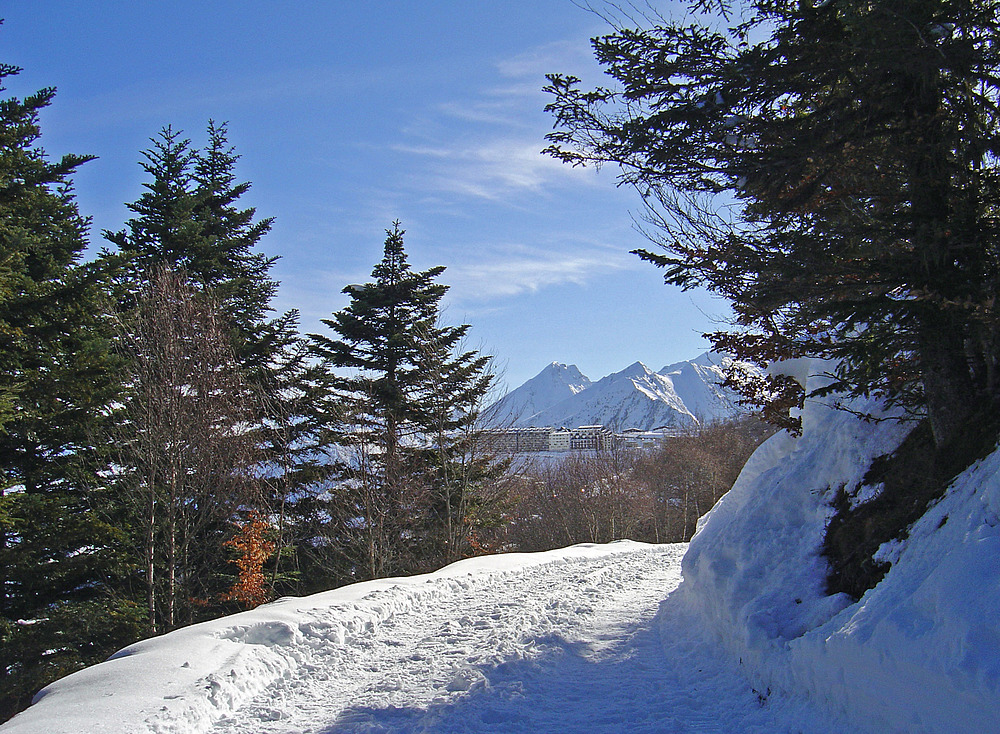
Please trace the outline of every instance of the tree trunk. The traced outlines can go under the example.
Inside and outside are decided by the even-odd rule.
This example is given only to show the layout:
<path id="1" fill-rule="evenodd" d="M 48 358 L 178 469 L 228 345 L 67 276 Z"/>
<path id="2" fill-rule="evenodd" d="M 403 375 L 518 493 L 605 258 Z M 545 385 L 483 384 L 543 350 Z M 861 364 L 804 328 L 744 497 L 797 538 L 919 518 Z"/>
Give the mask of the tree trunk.
<path id="1" fill-rule="evenodd" d="M 147 597 L 148 631 L 151 636 L 157 634 L 155 579 L 155 549 L 156 507 L 154 487 L 150 486 L 148 490 L 148 497 L 144 554 Z"/>
<path id="2" fill-rule="evenodd" d="M 922 326 L 920 337 L 920 362 L 927 413 L 935 443 L 939 447 L 949 444 L 967 427 L 979 399 L 971 379 L 960 327 L 943 318 Z"/>
<path id="3" fill-rule="evenodd" d="M 178 495 L 177 482 L 177 468 L 174 464 L 171 469 L 167 526 L 168 543 L 167 552 L 166 626 L 167 632 L 175 628 L 176 600 L 177 543 L 177 499 Z"/>

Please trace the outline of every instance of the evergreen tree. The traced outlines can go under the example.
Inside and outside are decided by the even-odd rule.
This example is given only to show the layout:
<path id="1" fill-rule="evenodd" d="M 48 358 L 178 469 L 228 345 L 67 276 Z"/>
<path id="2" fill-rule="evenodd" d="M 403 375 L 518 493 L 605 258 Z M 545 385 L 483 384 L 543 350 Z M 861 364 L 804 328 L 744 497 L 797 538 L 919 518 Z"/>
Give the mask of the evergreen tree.
<path id="1" fill-rule="evenodd" d="M 238 203 L 251 184 L 237 182 L 234 169 L 239 158 L 228 142 L 226 126 L 209 121 L 207 146 L 199 150 L 170 127 L 164 128 L 144 155 L 143 169 L 151 176 L 144 193 L 129 207 L 135 215 L 119 232 L 105 232 L 105 236 L 133 266 L 124 281 L 120 300 L 126 312 L 136 304 L 152 274 L 164 266 L 185 274 L 187 283 L 219 308 L 219 325 L 230 342 L 241 378 L 258 402 L 252 433 L 270 495 L 260 497 L 260 510 L 274 510 L 280 537 L 288 533 L 286 512 L 289 497 L 309 490 L 309 485 L 320 481 L 325 473 L 318 457 L 318 437 L 305 398 L 316 393 L 316 367 L 308 364 L 304 340 L 297 332 L 298 314 L 293 311 L 272 318 L 272 302 L 278 283 L 269 275 L 275 259 L 254 250 L 271 227 L 271 218 L 257 219 L 254 208 L 241 208 Z M 277 584 L 282 557 L 279 553 L 270 581 Z"/>
<path id="2" fill-rule="evenodd" d="M 719 12 L 728 17 L 730 3 L 705 0 L 692 9 L 709 15 L 703 24 L 657 23 L 647 30 L 623 30 L 594 42 L 598 57 L 622 89 L 583 92 L 572 77 L 550 76 L 558 127 L 550 152 L 570 163 L 611 162 L 622 165 L 622 180 L 637 187 L 648 205 L 652 238 L 668 251 L 639 253 L 665 269 L 667 282 L 687 287 L 705 285 L 733 302 L 739 331 L 714 335 L 716 346 L 764 362 L 779 357 L 809 355 L 837 359 L 834 388 L 856 394 L 875 393 L 928 416 L 938 447 L 959 439 L 976 415 L 994 416 L 998 399 L 997 239 L 998 63 L 996 4 L 982 0 L 888 0 L 884 2 L 760 0 L 748 3 L 748 22 L 717 30 Z"/>
<path id="3" fill-rule="evenodd" d="M 160 264 L 191 273 L 191 278 L 203 285 L 207 267 L 201 256 L 205 249 L 201 224 L 196 215 L 200 198 L 196 195 L 192 168 L 197 154 L 191 147 L 190 140 L 181 138 L 181 133 L 168 126 L 161 130 L 158 137 L 151 140 L 153 146 L 142 153 L 146 160 L 140 164 L 152 180 L 142 184 L 146 190 L 137 201 L 127 206 L 136 216 L 126 222 L 126 228 L 117 232 L 104 231 L 104 235 L 131 264 L 126 285 L 137 291 L 147 274 Z"/>
<path id="4" fill-rule="evenodd" d="M 98 458 L 92 444 L 103 409 L 114 396 L 113 360 L 100 285 L 105 266 L 79 264 L 86 242 L 88 221 L 79 214 L 71 190 L 71 175 L 88 157 L 70 155 L 51 163 L 38 145 L 40 111 L 51 103 L 55 90 L 45 89 L 23 99 L 9 98 L 0 102 L 0 473 L 0 709 L 3 718 L 26 705 L 35 691 L 57 677 L 100 659 L 135 637 L 138 611 L 111 595 L 124 564 L 118 551 L 122 533 L 101 520 L 93 507 L 101 501 Z M 15 67 L 0 64 L 0 82 L 19 72 Z"/>
<path id="5" fill-rule="evenodd" d="M 144 185 L 146 191 L 129 208 L 135 215 L 122 231 L 104 233 L 106 238 L 135 264 L 135 278 L 141 282 L 143 273 L 161 265 L 184 271 L 192 283 L 211 292 L 230 322 L 237 353 L 252 349 L 248 345 L 265 324 L 278 285 L 268 274 L 275 260 L 253 250 L 270 230 L 273 220 L 268 218 L 255 221 L 254 208 L 240 209 L 237 201 L 251 188 L 249 183 L 235 183 L 235 165 L 239 158 L 228 143 L 226 126 L 209 121 L 208 144 L 204 150 L 193 149 L 190 141 L 169 126 L 162 129 L 145 152 L 142 167 L 152 179 Z"/>
<path id="6" fill-rule="evenodd" d="M 403 246 L 403 231 L 397 221 L 387 233 L 382 260 L 372 269 L 373 282 L 345 287 L 351 304 L 323 322 L 340 338 L 312 334 L 313 351 L 331 370 L 328 420 L 334 428 L 334 442 L 347 450 L 337 494 L 346 501 L 339 514 L 344 521 L 333 540 L 348 549 L 351 573 L 370 579 L 416 568 L 435 541 L 429 527 L 455 521 L 459 501 L 456 463 L 462 441 L 461 431 L 472 426 L 477 418 L 476 407 L 492 381 L 485 358 L 472 351 L 456 351 L 469 326 L 450 327 L 439 324 L 439 305 L 448 288 L 435 281 L 445 269 L 441 266 L 418 272 L 410 269 Z M 484 471 L 473 479 L 471 471 L 463 476 L 464 488 L 497 473 Z M 334 373 L 338 369 L 351 370 L 346 376 Z"/>
<path id="7" fill-rule="evenodd" d="M 239 157 L 228 143 L 227 126 L 208 121 L 208 145 L 196 154 L 193 169 L 196 196 L 200 200 L 196 215 L 203 228 L 202 274 L 197 280 L 210 289 L 230 328 L 236 357 L 248 382 L 253 385 L 260 403 L 260 416 L 255 436 L 266 468 L 263 473 L 271 489 L 267 504 L 274 514 L 278 546 L 283 552 L 275 556 L 269 579 L 272 594 L 278 585 L 287 593 L 300 591 L 297 580 L 282 572 L 284 554 L 296 552 L 294 544 L 287 544 L 300 533 L 291 526 L 290 504 L 315 490 L 331 472 L 322 453 L 323 443 L 313 406 L 322 393 L 322 370 L 310 361 L 306 341 L 298 332 L 299 313 L 293 310 L 271 318 L 272 303 L 278 284 L 269 274 L 277 259 L 253 250 L 271 229 L 273 218 L 256 220 L 255 208 L 239 209 L 238 200 L 251 188 L 249 182 L 237 183 L 234 169 Z"/>
<path id="8" fill-rule="evenodd" d="M 317 531 L 327 513 L 325 483 L 334 470 L 326 451 L 328 438 L 320 408 L 327 396 L 325 368 L 312 358 L 307 341 L 297 334 L 297 312 L 292 311 L 270 323 L 261 341 L 273 356 L 264 375 L 263 391 L 263 418 L 257 437 L 266 461 L 262 474 L 269 487 L 269 497 L 278 551 L 269 570 L 269 582 L 272 595 L 293 594 L 301 595 L 330 588 L 336 577 L 334 570 L 322 564 L 322 550 L 315 547 L 320 535 Z"/>
<path id="9" fill-rule="evenodd" d="M 213 296 L 223 308 L 236 333 L 236 351 L 244 363 L 265 362 L 268 355 L 260 353 L 264 331 L 272 331 L 279 322 L 288 332 L 287 318 L 268 322 L 272 301 L 277 291 L 277 283 L 269 274 L 277 259 L 252 250 L 272 228 L 273 218 L 256 220 L 255 208 L 240 209 L 237 202 L 250 188 L 250 182 L 236 183 L 234 166 L 240 158 L 228 142 L 226 125 L 208 121 L 208 145 L 196 154 L 193 169 L 197 206 L 196 217 L 202 228 L 198 251 L 190 254 L 191 264 L 198 268 L 190 277 L 213 290 Z"/>
<path id="10" fill-rule="evenodd" d="M 481 535 L 484 531 L 498 527 L 505 521 L 505 511 L 509 509 L 507 475 L 511 457 L 496 450 L 482 414 L 495 377 L 489 357 L 463 348 L 466 327 L 441 327 L 424 342 L 419 369 L 424 378 L 424 385 L 415 398 L 421 406 L 426 448 L 423 459 L 430 471 L 427 494 L 428 507 L 421 554 L 431 566 L 448 563 L 488 550 Z"/>

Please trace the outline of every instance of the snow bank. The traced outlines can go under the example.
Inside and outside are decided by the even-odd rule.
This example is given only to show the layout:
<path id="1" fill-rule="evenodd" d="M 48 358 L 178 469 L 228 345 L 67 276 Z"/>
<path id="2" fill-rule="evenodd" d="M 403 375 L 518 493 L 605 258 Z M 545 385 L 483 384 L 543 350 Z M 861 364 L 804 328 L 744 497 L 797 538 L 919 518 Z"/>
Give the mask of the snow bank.
<path id="1" fill-rule="evenodd" d="M 463 560 L 432 574 L 365 582 L 306 597 L 288 597 L 250 611 L 184 628 L 125 648 L 107 661 L 58 680 L 40 692 L 31 707 L 0 727 L 2 734 L 120 734 L 126 732 L 190 733 L 207 731 L 218 719 L 228 716 L 275 682 L 308 673 L 308 653 L 315 647 L 343 646 L 397 616 L 445 599 L 471 576 L 499 574 L 576 559 L 593 558 L 637 550 L 642 544 L 622 542 L 608 545 L 581 545 L 544 553 L 499 555 Z"/>
<path id="2" fill-rule="evenodd" d="M 955 481 L 946 495 L 912 528 L 909 538 L 879 552 L 894 564 L 884 580 L 855 604 L 846 595 L 824 595 L 825 561 L 818 555 L 833 493 L 840 487 L 856 490 L 872 458 L 892 451 L 910 428 L 896 421 L 867 422 L 820 399 L 806 403 L 801 438 L 778 433 L 753 455 L 733 488 L 703 520 L 683 562 L 684 581 L 673 597 L 704 619 L 745 667 L 756 688 L 806 696 L 853 723 L 859 732 L 983 732 L 1000 730 L 1000 451 L 970 468 Z M 860 413 L 880 413 L 875 401 L 857 401 L 849 406 Z M 812 364 L 808 381 L 810 390 L 821 384 L 823 364 Z M 803 364 L 795 364 L 795 377 L 804 379 Z"/>

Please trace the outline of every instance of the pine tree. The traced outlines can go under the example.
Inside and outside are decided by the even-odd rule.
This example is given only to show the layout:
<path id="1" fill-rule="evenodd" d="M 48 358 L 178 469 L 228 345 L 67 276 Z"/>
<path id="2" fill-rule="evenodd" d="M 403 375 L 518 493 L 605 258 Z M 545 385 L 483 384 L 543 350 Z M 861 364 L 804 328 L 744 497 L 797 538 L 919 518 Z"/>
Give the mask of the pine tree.
<path id="1" fill-rule="evenodd" d="M 299 533 L 290 526 L 289 503 L 315 492 L 330 472 L 322 454 L 323 442 L 313 406 L 323 392 L 321 369 L 310 361 L 306 341 L 298 332 L 299 313 L 294 310 L 272 317 L 272 301 L 279 285 L 269 274 L 277 259 L 253 250 L 271 229 L 273 218 L 256 219 L 254 208 L 239 209 L 238 202 L 251 186 L 248 182 L 236 183 L 235 166 L 240 158 L 228 141 L 227 126 L 208 121 L 208 144 L 196 154 L 193 172 L 199 204 L 196 215 L 203 228 L 202 274 L 197 280 L 210 289 L 231 329 L 235 355 L 248 382 L 253 385 L 261 405 L 260 421 L 254 434 L 268 468 L 264 472 L 270 487 L 269 507 L 275 514 L 278 546 L 293 554 L 296 547 L 283 545 Z M 298 582 L 282 573 L 282 553 L 275 557 L 270 577 L 271 593 L 280 581 L 287 592 L 299 592 Z"/>
<path id="2" fill-rule="evenodd" d="M 278 551 L 269 569 L 269 584 L 272 595 L 303 594 L 326 589 L 333 585 L 336 574 L 334 569 L 311 563 L 323 555 L 322 549 L 317 550 L 318 527 L 327 513 L 325 484 L 335 469 L 326 453 L 328 439 L 320 406 L 327 397 L 326 370 L 312 358 L 307 341 L 298 335 L 298 314 L 294 310 L 268 324 L 260 343 L 266 347 L 260 351 L 273 355 L 264 373 L 261 393 L 263 418 L 255 434 L 263 456 L 267 458 L 261 474 L 269 489 L 269 500 Z"/>
<path id="3" fill-rule="evenodd" d="M 387 233 L 382 260 L 373 268 L 372 282 L 343 289 L 352 299 L 348 306 L 323 322 L 340 338 L 311 334 L 314 353 L 330 367 L 332 396 L 327 405 L 336 443 L 348 450 L 337 492 L 346 502 L 339 515 L 346 520 L 335 539 L 353 552 L 348 564 L 359 577 L 372 578 L 414 569 L 434 541 L 428 529 L 436 512 L 438 524 L 455 522 L 457 507 L 456 449 L 464 440 L 455 433 L 474 424 L 478 402 L 492 381 L 485 358 L 472 351 L 456 351 L 469 326 L 450 327 L 439 324 L 439 305 L 448 288 L 435 281 L 445 269 L 440 266 L 417 272 L 410 269 L 403 245 L 404 232 L 396 221 Z M 351 370 L 346 376 L 334 373 L 339 369 Z"/>
<path id="4" fill-rule="evenodd" d="M 141 273 L 162 264 L 185 272 L 192 283 L 211 292 L 230 322 L 235 345 L 241 353 L 266 321 L 277 286 L 268 273 L 276 260 L 253 250 L 271 228 L 273 220 L 268 218 L 256 220 L 254 208 L 240 209 L 237 201 L 251 188 L 249 183 L 236 183 L 234 167 L 239 157 L 228 143 L 226 126 L 209 121 L 208 144 L 203 151 L 193 148 L 190 140 L 169 126 L 163 128 L 143 155 L 142 167 L 152 179 L 143 185 L 146 190 L 129 208 L 135 215 L 121 231 L 104 233 L 107 240 L 135 264 L 136 278 L 141 280 Z"/>
<path id="5" fill-rule="evenodd" d="M 235 165 L 240 158 L 228 141 L 227 125 L 208 121 L 208 145 L 195 156 L 193 170 L 195 193 L 198 203 L 195 215 L 202 229 L 197 254 L 192 253 L 190 258 L 196 269 L 186 266 L 194 280 L 212 289 L 214 298 L 222 305 L 236 333 L 236 350 L 244 362 L 254 362 L 255 348 L 260 348 L 261 332 L 277 323 L 268 321 L 272 301 L 277 291 L 277 283 L 269 274 L 277 259 L 253 250 L 271 229 L 273 218 L 255 220 L 256 212 L 254 208 L 240 209 L 237 202 L 250 188 L 250 182 L 236 183 Z"/>
<path id="6" fill-rule="evenodd" d="M 594 42 L 598 58 L 622 89 L 582 92 L 572 77 L 550 76 L 558 127 L 550 152 L 568 162 L 620 163 L 623 181 L 637 187 L 647 204 L 652 238 L 667 251 L 639 253 L 666 271 L 666 282 L 688 287 L 704 285 L 732 301 L 739 330 L 713 335 L 717 346 L 763 362 L 786 356 L 813 355 L 838 360 L 833 388 L 855 394 L 877 394 L 928 417 L 939 447 L 958 439 L 977 413 L 995 415 L 1000 388 L 997 378 L 997 243 L 998 64 L 996 4 L 977 0 L 889 0 L 885 2 L 758 0 L 749 4 L 749 21 L 718 30 L 716 13 L 732 10 L 727 2 L 697 2 L 692 10 L 710 14 L 703 24 L 658 23 L 646 30 L 623 30 Z"/>
<path id="7" fill-rule="evenodd" d="M 104 409 L 114 395 L 114 361 L 100 285 L 105 276 L 104 264 L 79 264 L 87 243 L 87 220 L 79 214 L 72 193 L 71 174 L 90 158 L 70 155 L 51 163 L 38 145 L 40 111 L 52 102 L 55 90 L 45 89 L 23 99 L 9 98 L 0 102 L 0 473 L 0 702 L 0 717 L 6 717 L 27 704 L 33 692 L 57 677 L 98 660 L 135 637 L 139 611 L 112 595 L 118 578 L 126 569 L 118 549 L 122 532 L 104 522 L 94 509 L 101 501 L 100 458 L 92 443 Z M 20 70 L 0 64 L 0 83 Z"/>
<path id="8" fill-rule="evenodd" d="M 278 284 L 269 274 L 276 259 L 254 250 L 273 225 L 270 218 L 258 219 L 254 208 L 241 208 L 238 203 L 251 184 L 236 182 L 235 167 L 239 157 L 228 143 L 228 127 L 209 121 L 207 146 L 199 150 L 173 128 L 165 127 L 144 153 L 143 169 L 151 176 L 144 193 L 129 207 L 135 215 L 119 232 L 105 232 L 105 236 L 132 265 L 132 272 L 124 279 L 121 300 L 127 313 L 157 268 L 166 267 L 184 273 L 188 284 L 209 299 L 219 311 L 219 323 L 233 350 L 237 371 L 258 402 L 251 432 L 271 496 L 261 496 L 259 509 L 276 511 L 279 530 L 284 531 L 287 498 L 321 479 L 324 474 L 317 458 L 317 436 L 306 414 L 293 414 L 296 409 L 309 410 L 302 398 L 315 392 L 315 368 L 307 364 L 303 338 L 297 332 L 297 313 L 293 311 L 272 318 L 272 302 Z M 276 583 L 280 557 L 271 580 Z"/>
<path id="9" fill-rule="evenodd" d="M 137 201 L 127 206 L 136 216 L 126 222 L 126 228 L 117 232 L 104 231 L 104 236 L 130 261 L 132 286 L 136 288 L 145 273 L 160 265 L 187 271 L 195 281 L 204 284 L 207 266 L 201 256 L 204 250 L 201 224 L 196 215 L 200 198 L 196 195 L 192 168 L 197 154 L 191 147 L 191 140 L 180 138 L 181 133 L 168 126 L 161 130 L 158 137 L 151 140 L 152 147 L 142 153 L 146 160 L 140 164 L 152 180 L 143 184 L 146 190 Z"/>
<path id="10" fill-rule="evenodd" d="M 463 348 L 468 325 L 458 327 L 441 326 L 424 343 L 419 369 L 424 378 L 424 388 L 417 393 L 417 401 L 421 404 L 426 448 L 423 458 L 430 471 L 427 494 L 428 504 L 422 554 L 430 565 L 440 565 L 489 550 L 479 542 L 480 533 L 501 526 L 509 509 L 507 475 L 511 457 L 497 450 L 489 437 L 483 412 L 495 378 L 490 357 Z"/>

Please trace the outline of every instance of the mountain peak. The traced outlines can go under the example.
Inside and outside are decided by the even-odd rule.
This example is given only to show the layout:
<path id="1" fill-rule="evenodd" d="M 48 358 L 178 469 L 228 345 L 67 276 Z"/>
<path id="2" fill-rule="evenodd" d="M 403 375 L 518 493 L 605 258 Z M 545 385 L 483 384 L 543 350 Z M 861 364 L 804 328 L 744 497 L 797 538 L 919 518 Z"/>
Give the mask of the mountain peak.
<path id="1" fill-rule="evenodd" d="M 591 384 L 592 381 L 583 374 L 576 365 L 569 365 L 553 361 L 539 373 L 524 384 L 560 384 L 572 387 L 574 392 L 578 392 Z"/>
<path id="2" fill-rule="evenodd" d="M 494 424 L 500 426 L 570 426 L 599 424 L 616 429 L 636 428 L 648 430 L 661 426 L 682 426 L 697 422 L 717 420 L 735 414 L 734 401 L 726 390 L 718 387 L 723 377 L 721 368 L 725 355 L 708 351 L 691 360 L 675 363 L 656 373 L 640 360 L 594 383 L 574 366 L 553 361 L 537 375 L 503 398 L 491 408 Z"/>
<path id="3" fill-rule="evenodd" d="M 692 359 L 680 361 L 663 367 L 658 373 L 662 375 L 666 375 L 692 366 L 713 369 L 721 369 L 731 357 L 723 353 L 712 351 L 707 351 Z"/>
<path id="4" fill-rule="evenodd" d="M 568 365 L 553 361 L 535 376 L 516 389 L 508 393 L 489 409 L 489 421 L 498 426 L 520 423 L 530 419 L 533 415 L 563 400 L 571 397 L 587 389 L 593 383 L 574 365 Z"/>
<path id="5" fill-rule="evenodd" d="M 582 378 L 587 379 L 575 364 L 573 365 L 553 361 L 538 374 L 536 378 L 546 374 L 564 374 L 572 378 Z"/>
<path id="6" fill-rule="evenodd" d="M 642 361 L 637 361 L 614 375 L 629 378 L 641 378 L 653 374 L 653 371 L 647 367 Z"/>

